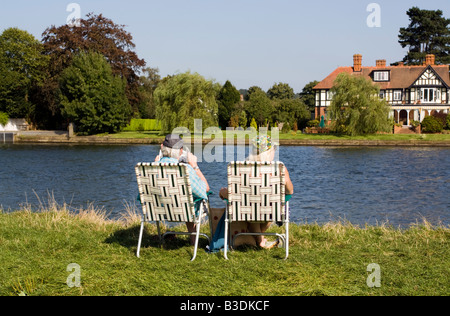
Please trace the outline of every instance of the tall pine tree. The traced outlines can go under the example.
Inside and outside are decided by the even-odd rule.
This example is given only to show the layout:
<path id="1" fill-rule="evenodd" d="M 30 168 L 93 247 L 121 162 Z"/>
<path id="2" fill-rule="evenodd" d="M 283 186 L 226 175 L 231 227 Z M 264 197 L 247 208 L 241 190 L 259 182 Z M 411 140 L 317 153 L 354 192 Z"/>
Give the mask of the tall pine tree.
<path id="1" fill-rule="evenodd" d="M 435 54 L 437 64 L 446 64 L 450 63 L 450 19 L 443 17 L 443 11 L 439 10 L 423 10 L 413 6 L 407 13 L 411 22 L 408 27 L 400 29 L 399 42 L 403 48 L 409 47 L 409 51 L 403 61 L 410 65 L 422 64 L 425 60 L 427 54 Z"/>

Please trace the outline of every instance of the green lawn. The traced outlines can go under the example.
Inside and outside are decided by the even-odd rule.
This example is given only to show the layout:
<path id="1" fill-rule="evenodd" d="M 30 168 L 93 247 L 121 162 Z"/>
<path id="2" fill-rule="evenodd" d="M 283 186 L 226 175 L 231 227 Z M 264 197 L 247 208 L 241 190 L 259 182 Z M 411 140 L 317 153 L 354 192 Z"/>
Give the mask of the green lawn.
<path id="1" fill-rule="evenodd" d="M 354 140 L 385 141 L 450 141 L 450 134 L 424 134 L 420 135 L 390 134 L 370 135 L 364 136 L 342 136 L 330 134 L 331 135 L 321 134 L 305 134 L 291 132 L 289 133 L 279 133 L 279 140 Z M 162 139 L 165 137 L 155 132 L 121 132 L 121 133 L 105 135 L 98 135 L 101 136 L 107 136 L 111 138 L 136 139 L 150 138 L 157 139 Z M 235 138 L 245 136 L 245 133 L 236 133 Z M 211 139 L 211 135 L 205 135 L 205 139 Z M 226 131 L 222 131 L 224 140 L 226 136 Z"/>
<path id="2" fill-rule="evenodd" d="M 450 231 L 449 227 L 414 226 L 406 230 L 385 226 L 357 228 L 349 224 L 333 223 L 325 225 L 308 224 L 291 226 L 290 259 L 283 261 L 283 249 L 263 250 L 250 248 L 240 249 L 229 254 L 230 260 L 226 262 L 221 254 L 208 254 L 203 250 L 207 242 L 202 241 L 196 262 L 190 262 L 193 249 L 183 237 L 168 243 L 165 249 L 159 248 L 156 238 L 156 227 L 147 226 L 140 260 L 135 255 L 140 224 L 134 217 L 124 221 L 107 221 L 103 215 L 91 210 L 73 216 L 61 206 L 52 210 L 35 213 L 25 210 L 8 214 L 0 212 L 0 295 L 65 296 L 130 295 L 169 296 L 255 296 L 366 295 L 450 295 L 450 246 Z M 374 262 L 381 267 L 381 288 L 368 288 L 366 281 L 370 273 L 366 268 Z M 74 262 L 81 268 L 81 287 L 69 288 L 66 282 L 73 270 L 67 271 L 67 266 Z"/>

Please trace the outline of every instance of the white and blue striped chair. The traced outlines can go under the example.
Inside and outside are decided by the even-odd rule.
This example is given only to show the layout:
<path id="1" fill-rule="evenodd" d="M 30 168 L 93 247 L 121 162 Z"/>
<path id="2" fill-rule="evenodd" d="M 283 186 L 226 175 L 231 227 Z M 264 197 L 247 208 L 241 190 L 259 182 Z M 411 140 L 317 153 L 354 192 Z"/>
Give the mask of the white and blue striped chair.
<path id="1" fill-rule="evenodd" d="M 202 218 L 207 214 L 209 206 L 206 200 L 194 201 L 187 166 L 182 164 L 139 163 L 135 168 L 139 190 L 139 195 L 143 213 L 137 252 L 137 257 L 140 257 L 140 252 L 145 222 L 156 222 L 160 241 L 161 243 L 167 235 L 196 235 L 194 254 L 192 261 L 194 261 L 197 255 L 199 237 L 203 236 L 207 238 L 209 243 L 210 238 L 205 234 L 200 233 L 201 223 Z M 186 232 L 167 232 L 161 236 L 160 222 L 196 223 L 196 232 L 192 233 Z"/>
<path id="2" fill-rule="evenodd" d="M 227 260 L 228 243 L 233 247 L 235 239 L 242 235 L 251 235 L 276 236 L 282 240 L 285 250 L 285 261 L 289 255 L 289 202 L 286 202 L 285 179 L 285 167 L 283 163 L 279 162 L 233 162 L 228 165 L 228 196 L 225 223 L 225 240 L 224 255 Z M 229 240 L 229 229 L 232 222 L 281 222 L 285 227 L 285 234 L 271 233 L 243 233 L 235 235 L 233 241 Z"/>

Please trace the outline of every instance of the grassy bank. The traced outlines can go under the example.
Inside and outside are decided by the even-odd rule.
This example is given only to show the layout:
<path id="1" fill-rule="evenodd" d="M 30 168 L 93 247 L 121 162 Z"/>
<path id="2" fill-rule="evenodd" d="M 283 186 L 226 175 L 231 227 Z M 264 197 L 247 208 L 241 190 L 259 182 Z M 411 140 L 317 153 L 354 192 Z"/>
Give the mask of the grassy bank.
<path id="1" fill-rule="evenodd" d="M 292 132 L 290 133 L 279 133 L 279 140 L 300 140 L 298 141 L 307 140 L 327 140 L 346 141 L 350 140 L 363 141 L 421 141 L 428 142 L 437 141 L 441 142 L 450 141 L 450 134 L 421 134 L 423 135 L 415 134 L 385 134 L 361 136 L 348 136 L 329 134 L 331 135 L 321 134 L 303 134 L 299 132 L 297 133 Z M 165 137 L 153 132 L 121 132 L 121 133 L 106 135 L 99 135 L 102 136 L 109 137 L 115 139 L 143 139 L 147 138 L 152 139 L 164 138 Z M 226 139 L 226 132 L 223 130 L 223 138 Z M 212 138 L 208 135 L 204 135 L 204 138 L 208 139 Z M 239 133 L 236 133 L 235 138 L 241 137 Z"/>
<path id="2" fill-rule="evenodd" d="M 128 216 L 120 221 L 108 221 L 103 213 L 92 210 L 83 211 L 78 215 L 72 215 L 63 207 L 54 206 L 38 213 L 25 210 L 8 214 L 0 212 L 0 295 L 86 295 L 158 295 L 204 296 L 241 295 L 245 296 L 366 295 L 450 295 L 450 249 L 449 245 L 450 231 L 448 227 L 432 227 L 426 223 L 403 230 L 385 226 L 357 228 L 349 224 L 335 223 L 324 225 L 307 224 L 291 226 L 291 255 L 287 262 L 283 261 L 283 249 L 263 250 L 249 248 L 231 252 L 229 261 L 224 261 L 222 254 L 209 255 L 203 250 L 207 243 L 202 241 L 198 257 L 194 263 L 190 262 L 193 249 L 182 236 L 168 243 L 165 249 L 159 248 L 156 239 L 156 230 L 154 226 L 147 227 L 140 260 L 135 255 L 139 229 L 137 216 Z M 368 288 L 366 281 L 368 277 L 367 265 L 377 263 L 381 268 L 381 288 Z M 72 271 L 68 272 L 66 267 L 74 262 L 81 267 L 81 287 L 69 288 L 66 281 Z"/>

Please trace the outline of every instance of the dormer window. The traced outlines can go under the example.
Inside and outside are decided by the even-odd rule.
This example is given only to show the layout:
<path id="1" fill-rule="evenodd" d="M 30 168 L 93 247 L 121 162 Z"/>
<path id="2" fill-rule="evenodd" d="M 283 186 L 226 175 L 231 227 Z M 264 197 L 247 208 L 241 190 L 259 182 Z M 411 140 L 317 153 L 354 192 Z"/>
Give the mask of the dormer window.
<path id="1" fill-rule="evenodd" d="M 389 81 L 389 71 L 375 71 L 374 74 L 374 81 L 379 82 L 385 81 Z"/>

